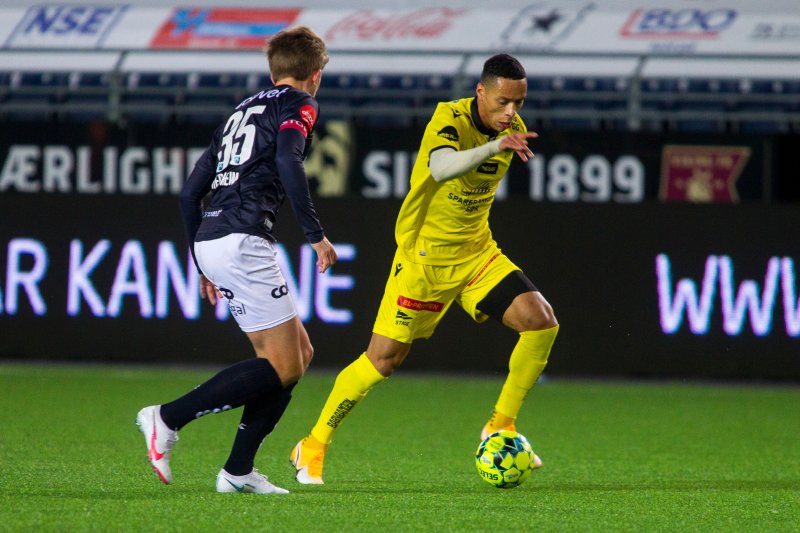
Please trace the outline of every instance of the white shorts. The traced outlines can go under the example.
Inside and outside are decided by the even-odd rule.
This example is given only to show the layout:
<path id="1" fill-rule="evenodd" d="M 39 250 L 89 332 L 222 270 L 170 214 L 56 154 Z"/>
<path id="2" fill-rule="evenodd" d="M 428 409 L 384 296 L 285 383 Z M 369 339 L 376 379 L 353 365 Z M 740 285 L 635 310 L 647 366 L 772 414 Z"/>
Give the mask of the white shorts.
<path id="1" fill-rule="evenodd" d="M 274 327 L 291 319 L 298 313 L 276 259 L 276 251 L 269 241 L 261 237 L 239 233 L 235 233 L 215 240 L 196 242 L 194 246 L 195 255 L 202 272 L 219 290 L 227 301 L 231 313 L 244 332 L 258 331 Z"/>

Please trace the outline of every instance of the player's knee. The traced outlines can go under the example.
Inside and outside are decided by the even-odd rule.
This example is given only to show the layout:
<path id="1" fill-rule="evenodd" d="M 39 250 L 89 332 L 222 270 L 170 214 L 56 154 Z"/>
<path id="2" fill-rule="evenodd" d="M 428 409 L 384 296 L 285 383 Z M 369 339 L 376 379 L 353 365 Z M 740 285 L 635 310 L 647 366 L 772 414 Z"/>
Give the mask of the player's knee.
<path id="1" fill-rule="evenodd" d="M 539 298 L 535 305 L 530 308 L 528 312 L 521 315 L 517 331 L 535 331 L 549 329 L 555 327 L 558 323 L 552 307 L 544 298 Z"/>
<path id="2" fill-rule="evenodd" d="M 304 374 L 305 369 L 306 368 L 298 364 L 294 364 L 290 365 L 284 365 L 280 370 L 276 369 L 282 384 L 285 386 L 296 383 L 301 379 Z"/>
<path id="3" fill-rule="evenodd" d="M 373 361 L 373 364 L 378 372 L 384 377 L 388 377 L 394 373 L 400 365 L 400 363 L 392 359 L 381 359 L 377 361 Z"/>
<path id="4" fill-rule="evenodd" d="M 391 376 L 401 365 L 404 360 L 408 350 L 401 350 L 399 351 L 392 351 L 378 354 L 367 352 L 368 357 L 375 368 L 382 376 L 387 377 Z"/>
<path id="5" fill-rule="evenodd" d="M 389 377 L 402 364 L 409 352 L 411 345 L 410 343 L 405 343 L 374 333 L 367 348 L 366 353 L 367 357 L 378 372 L 385 377 Z"/>

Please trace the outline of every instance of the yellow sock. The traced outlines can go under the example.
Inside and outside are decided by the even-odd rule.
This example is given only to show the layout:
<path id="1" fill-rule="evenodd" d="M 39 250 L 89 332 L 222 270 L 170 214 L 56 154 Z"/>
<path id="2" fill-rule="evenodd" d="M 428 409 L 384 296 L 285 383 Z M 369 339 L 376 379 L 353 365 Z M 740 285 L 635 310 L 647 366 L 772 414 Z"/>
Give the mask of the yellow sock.
<path id="1" fill-rule="evenodd" d="M 509 373 L 495 406 L 497 412 L 512 420 L 516 418 L 529 392 L 535 384 L 539 376 L 545 367 L 559 328 L 558 324 L 554 327 L 544 330 L 521 332 L 519 341 L 512 352 L 509 362 Z"/>
<path id="2" fill-rule="evenodd" d="M 335 383 L 323 408 L 316 424 L 311 431 L 311 435 L 321 443 L 326 445 L 330 443 L 337 428 L 344 418 L 375 385 L 386 379 L 375 367 L 367 357 L 365 352 L 359 358 L 341 371 L 337 377 Z"/>

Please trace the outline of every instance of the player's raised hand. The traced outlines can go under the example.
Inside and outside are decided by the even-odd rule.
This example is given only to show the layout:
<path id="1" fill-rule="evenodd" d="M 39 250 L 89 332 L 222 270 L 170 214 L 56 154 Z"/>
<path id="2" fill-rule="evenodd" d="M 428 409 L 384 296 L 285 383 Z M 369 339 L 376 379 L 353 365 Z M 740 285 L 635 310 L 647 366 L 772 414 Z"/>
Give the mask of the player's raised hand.
<path id="1" fill-rule="evenodd" d="M 199 289 L 201 298 L 206 299 L 207 298 L 212 305 L 216 305 L 218 298 L 222 298 L 221 294 L 214 284 L 209 281 L 203 274 L 200 274 L 200 285 Z"/>
<path id="2" fill-rule="evenodd" d="M 538 138 L 538 133 L 530 131 L 528 132 L 519 132 L 510 134 L 502 138 L 499 145 L 501 150 L 513 150 L 525 163 L 531 158 L 535 157 L 533 152 L 528 146 L 528 139 Z"/>
<path id="3" fill-rule="evenodd" d="M 327 238 L 323 237 L 321 241 L 311 244 L 317 255 L 317 266 L 320 273 L 324 272 L 338 260 L 338 256 L 334 248 Z"/>

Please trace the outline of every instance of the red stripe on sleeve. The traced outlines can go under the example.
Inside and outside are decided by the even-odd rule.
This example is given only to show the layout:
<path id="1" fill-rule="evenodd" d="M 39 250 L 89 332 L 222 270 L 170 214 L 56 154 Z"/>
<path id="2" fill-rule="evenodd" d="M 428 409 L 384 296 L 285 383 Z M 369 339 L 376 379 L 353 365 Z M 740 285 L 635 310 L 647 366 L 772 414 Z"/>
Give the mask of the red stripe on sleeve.
<path id="1" fill-rule="evenodd" d="M 307 127 L 300 120 L 290 119 L 283 122 L 279 127 L 278 131 L 280 131 L 288 128 L 295 129 L 299 131 L 303 134 L 304 138 L 307 138 L 308 132 Z"/>

